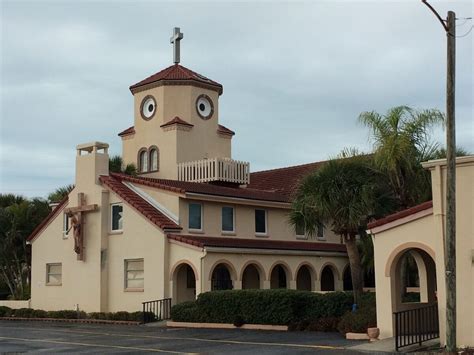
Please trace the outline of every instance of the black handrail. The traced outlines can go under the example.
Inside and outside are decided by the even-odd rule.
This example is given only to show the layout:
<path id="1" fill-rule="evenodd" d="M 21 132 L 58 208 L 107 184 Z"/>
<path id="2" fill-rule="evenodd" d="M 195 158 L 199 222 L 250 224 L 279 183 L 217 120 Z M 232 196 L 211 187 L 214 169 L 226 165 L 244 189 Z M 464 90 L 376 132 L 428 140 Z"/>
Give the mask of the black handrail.
<path id="1" fill-rule="evenodd" d="M 435 304 L 424 306 L 404 311 L 394 312 L 395 322 L 395 347 L 396 351 L 403 347 L 416 344 L 421 346 L 422 342 L 437 338 L 439 337 L 439 328 L 438 305 Z"/>
<path id="2" fill-rule="evenodd" d="M 162 299 L 144 302 L 142 303 L 143 315 L 143 323 L 148 323 L 156 321 L 166 320 L 171 318 L 171 298 Z"/>

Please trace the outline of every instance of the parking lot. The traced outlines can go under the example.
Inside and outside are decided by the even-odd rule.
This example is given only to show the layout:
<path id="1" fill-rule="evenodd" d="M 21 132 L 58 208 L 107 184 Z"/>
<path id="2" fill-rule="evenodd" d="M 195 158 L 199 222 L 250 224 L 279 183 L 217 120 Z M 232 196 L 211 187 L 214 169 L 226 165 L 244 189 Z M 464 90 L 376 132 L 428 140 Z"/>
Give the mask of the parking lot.
<path id="1" fill-rule="evenodd" d="M 322 353 L 355 353 L 344 348 L 357 343 L 346 340 L 337 333 L 260 331 L 250 330 L 231 330 L 163 328 L 144 326 L 130 326 L 37 322 L 0 321 L 0 352 L 7 353 L 41 352 L 46 353 L 125 353 L 154 352 L 173 354 L 208 353 L 222 353 L 235 354 L 239 353 L 254 354 Z"/>

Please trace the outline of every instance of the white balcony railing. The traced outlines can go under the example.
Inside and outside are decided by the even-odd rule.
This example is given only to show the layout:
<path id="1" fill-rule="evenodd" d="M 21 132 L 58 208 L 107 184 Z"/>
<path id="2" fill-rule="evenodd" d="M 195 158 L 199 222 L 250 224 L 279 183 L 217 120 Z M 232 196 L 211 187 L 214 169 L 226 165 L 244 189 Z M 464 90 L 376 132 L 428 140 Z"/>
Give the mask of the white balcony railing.
<path id="1" fill-rule="evenodd" d="M 249 184 L 250 180 L 250 166 L 248 162 L 238 161 L 227 158 L 214 158 L 210 159 L 205 159 L 196 161 L 179 163 L 178 166 L 178 180 L 182 181 L 197 182 L 203 183 L 208 182 L 218 181 L 242 184 Z"/>

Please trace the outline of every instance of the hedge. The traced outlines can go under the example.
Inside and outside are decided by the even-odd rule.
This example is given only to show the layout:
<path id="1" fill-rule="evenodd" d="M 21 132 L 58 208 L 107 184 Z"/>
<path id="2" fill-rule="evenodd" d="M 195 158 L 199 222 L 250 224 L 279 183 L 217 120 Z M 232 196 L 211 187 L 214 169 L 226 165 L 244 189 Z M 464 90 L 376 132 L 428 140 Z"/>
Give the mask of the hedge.
<path id="1" fill-rule="evenodd" d="M 353 297 L 351 292 L 334 292 L 322 294 L 304 291 L 281 289 L 273 290 L 236 290 L 216 291 L 200 294 L 196 301 L 186 302 L 172 306 L 171 317 L 173 321 L 193 322 L 228 323 L 238 326 L 245 324 L 288 325 L 290 330 L 303 330 L 336 331 L 342 319 L 347 318 L 346 314 L 351 312 Z M 375 313 L 375 294 L 364 294 L 360 302 L 361 310 L 372 307 Z M 350 327 L 346 321 L 344 330 Z M 355 324 L 365 323 L 362 321 Z"/>
<path id="2" fill-rule="evenodd" d="M 0 317 L 34 318 L 66 319 L 91 319 L 102 320 L 125 321 L 133 321 L 142 322 L 144 313 L 140 311 L 134 312 L 96 312 L 88 313 L 81 311 L 69 310 L 49 311 L 27 308 L 14 309 L 4 306 L 0 306 Z M 155 319 L 155 315 L 148 311 L 149 315 L 149 319 Z"/>

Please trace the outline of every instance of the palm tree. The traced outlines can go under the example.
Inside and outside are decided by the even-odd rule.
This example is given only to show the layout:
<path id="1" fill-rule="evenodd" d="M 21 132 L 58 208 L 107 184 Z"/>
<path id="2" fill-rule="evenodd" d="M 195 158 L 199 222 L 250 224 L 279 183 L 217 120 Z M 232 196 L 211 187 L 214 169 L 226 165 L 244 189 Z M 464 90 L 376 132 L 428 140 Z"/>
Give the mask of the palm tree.
<path id="1" fill-rule="evenodd" d="M 290 221 L 295 227 L 304 225 L 306 233 L 310 235 L 315 235 L 321 223 L 330 224 L 332 230 L 344 240 L 347 250 L 350 265 L 352 282 L 354 293 L 354 303 L 357 304 L 363 287 L 361 261 L 356 239 L 360 229 L 365 227 L 370 217 L 384 213 L 380 208 L 388 208 L 392 205 L 390 193 L 384 190 L 384 176 L 372 167 L 370 156 L 357 155 L 352 157 L 343 159 L 334 159 L 327 162 L 318 170 L 303 180 L 295 197 L 290 215 Z"/>
<path id="2" fill-rule="evenodd" d="M 119 173 L 123 173 L 129 175 L 136 175 L 137 171 L 136 166 L 132 163 L 130 163 L 124 166 L 123 160 L 121 156 L 117 155 L 116 155 L 109 158 L 109 171 L 112 172 Z"/>
<path id="3" fill-rule="evenodd" d="M 57 203 L 61 201 L 73 190 L 74 186 L 73 184 L 69 184 L 62 187 L 57 188 L 56 190 L 49 194 L 47 198 L 50 203 Z"/>
<path id="4" fill-rule="evenodd" d="M 431 197 L 431 186 L 428 173 L 421 167 L 420 163 L 439 147 L 429 140 L 428 133 L 431 128 L 444 122 L 444 115 L 438 110 L 434 109 L 418 111 L 406 106 L 398 106 L 388 110 L 384 116 L 374 111 L 362 113 L 359 117 L 359 121 L 370 129 L 375 149 L 374 158 L 377 168 L 387 175 L 391 187 L 399 203 L 399 208 L 403 209 L 425 201 Z"/>

